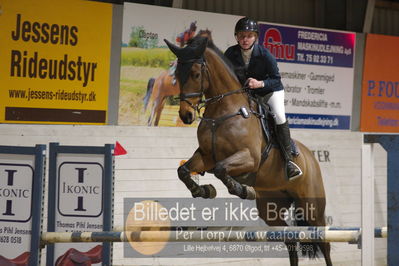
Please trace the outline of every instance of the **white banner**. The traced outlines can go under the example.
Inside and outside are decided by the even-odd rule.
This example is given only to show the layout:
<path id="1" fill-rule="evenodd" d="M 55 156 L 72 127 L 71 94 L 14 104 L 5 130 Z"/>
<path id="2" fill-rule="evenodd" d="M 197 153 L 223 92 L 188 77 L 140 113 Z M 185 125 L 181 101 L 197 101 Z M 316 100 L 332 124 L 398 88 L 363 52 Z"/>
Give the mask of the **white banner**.
<path id="1" fill-rule="evenodd" d="M 122 41 L 121 97 L 119 115 L 119 124 L 139 124 L 177 126 L 183 126 L 178 117 L 178 102 L 170 100 L 170 96 L 176 96 L 179 92 L 178 86 L 173 85 L 172 71 L 168 66 L 176 57 L 167 49 L 163 39 L 167 39 L 179 46 L 184 46 L 188 39 L 205 30 L 210 31 L 212 39 L 218 48 L 224 51 L 230 46 L 237 43 L 234 36 L 235 23 L 243 16 L 237 16 L 136 4 L 125 4 Z M 271 51 L 277 60 L 286 92 L 286 111 L 288 119 L 292 128 L 349 129 L 351 115 L 354 71 L 355 33 L 266 23 L 259 21 L 259 43 Z"/>
<path id="2" fill-rule="evenodd" d="M 55 228 L 55 232 L 68 232 L 103 231 L 103 205 L 104 163 L 104 155 L 95 155 L 91 154 L 87 156 L 75 154 L 59 154 L 57 158 L 57 182 L 58 186 L 56 196 L 56 205 Z M 55 246 L 54 259 L 56 260 L 68 252 L 73 248 L 82 252 L 86 252 L 103 243 L 60 243 Z"/>
<path id="3" fill-rule="evenodd" d="M 13 259 L 27 252 L 29 253 L 31 249 L 32 219 L 32 196 L 34 180 L 34 155 L 1 154 L 0 157 L 0 243 L 0 255 L 8 259 Z M 22 262 L 26 258 L 26 254 L 21 259 Z"/>

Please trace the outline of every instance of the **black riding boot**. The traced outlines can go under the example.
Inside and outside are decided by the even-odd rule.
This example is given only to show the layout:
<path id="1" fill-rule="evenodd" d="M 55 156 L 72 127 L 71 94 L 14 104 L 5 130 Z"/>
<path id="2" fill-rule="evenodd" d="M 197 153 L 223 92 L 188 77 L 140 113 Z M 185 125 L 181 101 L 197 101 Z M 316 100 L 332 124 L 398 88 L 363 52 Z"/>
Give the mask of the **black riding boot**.
<path id="1" fill-rule="evenodd" d="M 277 125 L 277 138 L 280 144 L 281 150 L 283 155 L 286 162 L 286 164 L 287 176 L 289 180 L 295 179 L 303 174 L 301 170 L 298 165 L 296 165 L 293 161 L 291 150 L 291 143 L 290 130 L 288 124 L 288 122 L 283 123 L 285 124 Z"/>

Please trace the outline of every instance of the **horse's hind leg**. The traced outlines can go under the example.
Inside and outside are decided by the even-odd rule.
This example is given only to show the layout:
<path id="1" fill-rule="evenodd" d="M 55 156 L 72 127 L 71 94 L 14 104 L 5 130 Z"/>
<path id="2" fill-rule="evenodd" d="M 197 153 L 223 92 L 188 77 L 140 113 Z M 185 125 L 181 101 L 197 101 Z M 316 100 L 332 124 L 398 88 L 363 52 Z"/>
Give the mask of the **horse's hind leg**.
<path id="1" fill-rule="evenodd" d="M 326 202 L 324 197 L 320 198 L 310 198 L 296 199 L 295 204 L 297 223 L 298 226 L 326 226 L 324 214 Z M 332 263 L 330 252 L 331 247 L 329 242 L 318 242 L 317 245 L 322 253 L 325 259 L 326 265 L 330 266 Z M 309 257 L 313 257 L 317 256 L 317 252 L 315 243 L 311 243 L 313 244 L 308 244 L 308 247 L 304 249 L 308 251 Z M 310 246 L 315 250 L 309 250 Z M 306 245 L 305 243 L 301 245 Z M 302 218 L 304 219 L 297 219 Z"/>
<path id="2" fill-rule="evenodd" d="M 193 197 L 212 198 L 216 198 L 216 190 L 211 184 L 203 185 L 198 185 L 191 177 L 191 172 L 201 172 L 205 171 L 204 166 L 201 155 L 198 150 L 194 154 L 185 164 L 181 165 L 178 169 L 178 174 L 179 178 L 186 186 L 191 192 Z"/>
<path id="3" fill-rule="evenodd" d="M 164 106 L 166 102 L 166 97 L 163 97 L 160 101 L 160 102 L 157 107 L 155 111 L 155 117 L 154 126 L 158 126 L 159 124 L 160 119 Z"/>
<path id="4" fill-rule="evenodd" d="M 149 126 L 153 126 L 153 121 L 156 114 L 156 112 L 158 104 L 159 104 L 157 99 L 153 101 L 151 110 L 150 115 L 148 119 L 147 124 Z"/>
<path id="5" fill-rule="evenodd" d="M 287 226 L 287 224 L 283 218 L 281 214 L 281 210 L 285 209 L 287 210 L 291 207 L 292 199 L 284 193 L 280 192 L 272 192 L 269 191 L 265 192 L 258 192 L 256 200 L 257 208 L 259 212 L 259 217 L 265 221 L 268 226 Z M 297 251 L 298 247 L 298 243 L 294 242 L 286 242 L 285 244 L 287 247 L 291 266 L 295 266 L 298 265 L 298 256 Z"/>
<path id="6" fill-rule="evenodd" d="M 318 244 L 322 253 L 323 253 L 325 260 L 327 266 L 333 266 L 330 254 L 331 246 L 329 242 L 320 242 Z"/>

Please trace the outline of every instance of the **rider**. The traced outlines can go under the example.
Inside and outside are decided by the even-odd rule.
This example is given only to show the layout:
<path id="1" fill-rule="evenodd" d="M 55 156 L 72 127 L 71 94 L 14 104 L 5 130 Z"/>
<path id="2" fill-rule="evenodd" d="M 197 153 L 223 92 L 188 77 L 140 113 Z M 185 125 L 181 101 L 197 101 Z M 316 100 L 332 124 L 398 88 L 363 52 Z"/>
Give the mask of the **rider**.
<path id="1" fill-rule="evenodd" d="M 285 115 L 284 94 L 284 90 L 276 60 L 270 52 L 265 48 L 257 43 L 258 35 L 259 35 L 257 22 L 247 17 L 238 20 L 235 26 L 235 30 L 234 34 L 238 44 L 230 47 L 225 51 L 225 55 L 233 64 L 235 73 L 242 85 L 247 87 L 252 90 L 253 94 L 262 97 L 262 101 L 266 101 L 275 117 L 277 132 L 277 138 L 280 144 L 282 153 L 286 161 L 287 177 L 292 180 L 302 175 L 302 172 L 298 165 L 293 162 L 293 157 L 291 151 L 291 143 L 290 130 Z M 269 98 L 269 93 L 272 96 Z"/>
<path id="2" fill-rule="evenodd" d="M 193 21 L 195 22 L 191 22 L 190 27 L 183 32 L 179 34 L 176 38 L 176 42 L 178 43 L 180 47 L 184 47 L 190 39 L 191 40 L 195 35 L 195 34 L 197 27 L 196 25 L 197 21 Z"/>
<path id="3" fill-rule="evenodd" d="M 195 34 L 197 27 L 196 25 L 197 21 L 193 21 L 195 22 L 191 22 L 190 27 L 183 32 L 182 32 L 176 37 L 176 41 L 179 45 L 180 47 L 184 47 L 195 35 Z M 177 65 L 177 60 L 175 60 L 170 63 L 169 74 L 169 75 L 173 77 L 172 80 L 172 85 L 175 86 L 177 81 L 176 78 L 175 73 Z"/>

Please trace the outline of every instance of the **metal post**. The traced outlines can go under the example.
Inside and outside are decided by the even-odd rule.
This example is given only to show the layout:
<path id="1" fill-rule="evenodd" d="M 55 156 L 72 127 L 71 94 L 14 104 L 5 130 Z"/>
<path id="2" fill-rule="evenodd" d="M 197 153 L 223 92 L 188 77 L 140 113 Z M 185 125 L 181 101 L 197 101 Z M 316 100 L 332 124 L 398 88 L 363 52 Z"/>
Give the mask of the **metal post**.
<path id="1" fill-rule="evenodd" d="M 399 161 L 399 135 L 379 135 L 364 135 L 364 143 L 380 143 L 387 152 L 388 157 L 387 168 L 387 198 L 388 220 L 388 248 L 387 257 L 388 265 L 393 266 L 399 265 L 399 254 L 397 251 L 399 244 L 399 204 L 398 206 L 399 198 Z"/>
<path id="2" fill-rule="evenodd" d="M 373 17 L 373 15 L 375 7 L 375 0 L 368 0 L 367 5 L 365 17 L 364 19 L 363 30 L 364 33 L 369 33 L 371 29 Z"/>
<path id="3" fill-rule="evenodd" d="M 361 216 L 362 214 L 361 223 L 362 228 L 361 245 L 361 260 L 362 266 L 372 266 L 375 264 L 374 247 L 374 190 L 374 171 L 373 144 L 363 144 L 361 158 L 362 156 L 361 183 Z"/>

